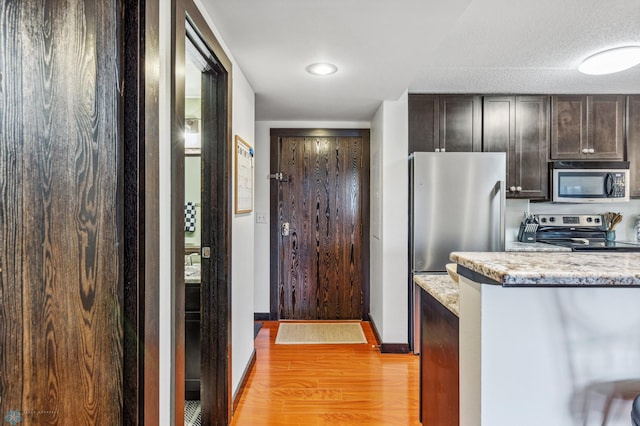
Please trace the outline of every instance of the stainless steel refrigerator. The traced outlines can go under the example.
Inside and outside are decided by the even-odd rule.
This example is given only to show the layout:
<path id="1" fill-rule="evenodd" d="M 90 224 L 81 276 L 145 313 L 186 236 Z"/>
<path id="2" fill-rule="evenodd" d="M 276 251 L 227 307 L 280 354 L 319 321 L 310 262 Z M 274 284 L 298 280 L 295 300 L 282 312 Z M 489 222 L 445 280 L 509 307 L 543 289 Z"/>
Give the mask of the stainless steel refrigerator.
<path id="1" fill-rule="evenodd" d="M 506 153 L 456 152 L 448 153 L 416 152 L 410 156 L 410 239 L 409 243 L 410 259 L 410 330 L 411 342 L 414 353 L 419 353 L 419 320 L 420 306 L 419 293 L 413 284 L 413 273 L 446 273 L 445 264 L 450 263 L 449 254 L 454 251 L 504 251 Z"/>

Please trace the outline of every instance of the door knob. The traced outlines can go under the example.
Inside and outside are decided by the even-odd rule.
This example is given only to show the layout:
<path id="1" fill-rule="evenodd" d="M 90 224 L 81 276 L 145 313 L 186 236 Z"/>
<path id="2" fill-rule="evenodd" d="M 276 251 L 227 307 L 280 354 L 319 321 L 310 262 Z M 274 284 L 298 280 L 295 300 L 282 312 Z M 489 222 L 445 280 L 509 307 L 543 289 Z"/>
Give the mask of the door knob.
<path id="1" fill-rule="evenodd" d="M 281 235 L 284 236 L 288 236 L 289 234 L 289 230 L 290 226 L 289 222 L 283 222 L 282 224 Z"/>

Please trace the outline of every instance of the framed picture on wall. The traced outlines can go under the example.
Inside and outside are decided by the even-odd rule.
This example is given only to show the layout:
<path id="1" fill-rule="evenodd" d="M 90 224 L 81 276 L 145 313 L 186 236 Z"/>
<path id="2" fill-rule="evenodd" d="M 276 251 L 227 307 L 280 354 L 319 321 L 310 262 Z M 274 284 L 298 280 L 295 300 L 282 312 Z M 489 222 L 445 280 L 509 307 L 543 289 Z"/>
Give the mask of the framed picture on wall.
<path id="1" fill-rule="evenodd" d="M 254 152 L 252 147 L 238 135 L 235 135 L 235 213 L 250 213 L 253 209 L 253 189 L 254 167 Z"/>

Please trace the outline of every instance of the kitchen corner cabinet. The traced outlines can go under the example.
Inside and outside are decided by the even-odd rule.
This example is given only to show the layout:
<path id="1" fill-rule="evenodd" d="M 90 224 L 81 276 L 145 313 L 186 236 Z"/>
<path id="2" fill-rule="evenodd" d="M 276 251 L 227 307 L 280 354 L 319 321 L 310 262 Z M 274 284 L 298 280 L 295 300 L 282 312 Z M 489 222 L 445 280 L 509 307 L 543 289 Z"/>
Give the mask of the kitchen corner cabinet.
<path id="1" fill-rule="evenodd" d="M 482 107 L 480 96 L 464 95 L 439 95 L 409 94 L 409 153 L 416 152 L 460 152 L 481 151 Z"/>
<path id="2" fill-rule="evenodd" d="M 627 158 L 630 163 L 630 196 L 640 198 L 640 95 L 628 96 L 627 111 Z"/>
<path id="3" fill-rule="evenodd" d="M 483 98 L 483 152 L 507 152 L 507 198 L 548 199 L 548 167 L 547 163 L 549 147 L 549 96 L 488 96 Z"/>
<path id="4" fill-rule="evenodd" d="M 624 154 L 624 143 L 623 132 L 625 96 L 619 95 L 595 95 L 591 96 L 575 95 L 560 95 L 552 97 L 551 160 L 623 160 Z"/>

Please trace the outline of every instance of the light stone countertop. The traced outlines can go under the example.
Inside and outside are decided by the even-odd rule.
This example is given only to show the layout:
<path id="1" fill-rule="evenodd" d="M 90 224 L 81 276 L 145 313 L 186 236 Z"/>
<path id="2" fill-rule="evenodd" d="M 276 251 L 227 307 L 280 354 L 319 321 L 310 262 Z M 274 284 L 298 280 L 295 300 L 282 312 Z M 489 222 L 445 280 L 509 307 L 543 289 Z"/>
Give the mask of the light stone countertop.
<path id="1" fill-rule="evenodd" d="M 533 286 L 537 285 L 552 286 L 636 286 L 640 286 L 640 253 L 622 253 L 530 252 L 454 252 L 449 256 L 452 261 L 469 270 L 477 273 L 504 286 Z M 458 273 L 466 276 L 465 271 L 459 269 Z"/>
<path id="2" fill-rule="evenodd" d="M 572 248 L 555 245 L 538 242 L 532 243 L 525 243 L 517 241 L 510 242 L 505 242 L 505 251 L 510 252 L 570 252 Z"/>
<path id="3" fill-rule="evenodd" d="M 451 279 L 448 274 L 441 275 L 423 273 L 425 274 L 414 274 L 414 282 L 437 300 L 450 311 L 455 315 L 459 316 L 459 284 Z"/>

